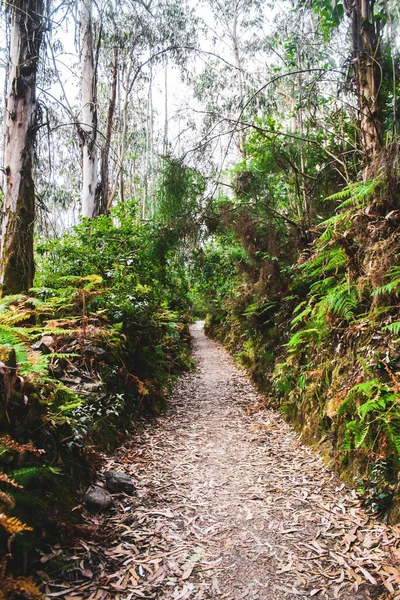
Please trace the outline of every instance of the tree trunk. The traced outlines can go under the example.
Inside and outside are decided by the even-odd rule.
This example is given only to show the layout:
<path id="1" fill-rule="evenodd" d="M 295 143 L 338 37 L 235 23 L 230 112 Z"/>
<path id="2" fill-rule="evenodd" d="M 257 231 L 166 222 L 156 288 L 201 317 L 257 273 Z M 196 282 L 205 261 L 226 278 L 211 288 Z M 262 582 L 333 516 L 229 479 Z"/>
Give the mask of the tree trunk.
<path id="1" fill-rule="evenodd" d="M 107 203 L 109 196 L 109 157 L 111 144 L 112 130 L 113 123 L 116 104 L 116 100 L 118 75 L 118 48 L 114 47 L 114 53 L 112 77 L 111 94 L 108 108 L 106 133 L 104 146 L 101 153 L 101 188 L 99 198 L 95 210 L 96 216 L 100 214 L 106 214 L 110 211 Z"/>
<path id="2" fill-rule="evenodd" d="M 129 98 L 131 87 L 129 84 L 133 66 L 132 58 L 129 63 L 126 70 L 127 72 L 124 99 L 122 109 L 122 125 L 120 134 L 118 167 L 115 179 L 114 184 L 107 200 L 107 212 L 111 207 L 113 202 L 117 194 L 118 186 L 120 183 L 123 176 L 126 147 L 126 140 L 128 128 L 128 118 Z M 119 201 L 123 201 L 122 197 Z"/>
<path id="3" fill-rule="evenodd" d="M 97 134 L 97 90 L 96 73 L 94 60 L 92 18 L 92 0 L 81 0 L 80 26 L 81 42 L 82 99 L 81 122 L 78 126 L 78 131 L 81 140 L 82 154 L 82 192 L 81 196 L 82 206 L 82 217 L 93 217 L 95 213 L 95 200 L 97 183 L 98 155 L 96 142 Z"/>
<path id="4" fill-rule="evenodd" d="M 381 61 L 379 23 L 374 19 L 373 10 L 374 0 L 348 0 L 346 8 L 350 17 L 352 33 L 352 43 L 353 55 L 352 59 L 359 105 L 361 136 L 361 142 L 366 164 L 370 163 L 382 146 L 382 121 L 381 108 L 379 102 L 379 90 L 381 83 L 381 71 L 380 67 Z"/>
<path id="5" fill-rule="evenodd" d="M 3 187 L 4 196 L 2 210 L 0 253 L 0 279 L 3 295 L 25 292 L 33 285 L 34 269 L 33 242 L 35 211 L 35 192 L 32 174 L 34 146 L 37 128 L 38 116 L 36 97 L 36 80 L 39 55 L 44 26 L 43 9 L 43 0 L 12 0 L 8 5 L 11 16 L 11 28 L 7 108 L 5 112 L 4 174 Z"/>
<path id="6" fill-rule="evenodd" d="M 235 61 L 235 65 L 237 68 L 238 73 L 239 93 L 240 96 L 239 101 L 239 105 L 241 109 L 244 101 L 244 89 L 242 68 L 242 64 L 239 47 L 238 23 L 239 15 L 239 6 L 236 2 L 234 9 L 232 31 L 231 35 L 234 55 Z M 242 158 L 246 158 L 245 135 L 244 130 L 239 133 L 239 148 Z"/>

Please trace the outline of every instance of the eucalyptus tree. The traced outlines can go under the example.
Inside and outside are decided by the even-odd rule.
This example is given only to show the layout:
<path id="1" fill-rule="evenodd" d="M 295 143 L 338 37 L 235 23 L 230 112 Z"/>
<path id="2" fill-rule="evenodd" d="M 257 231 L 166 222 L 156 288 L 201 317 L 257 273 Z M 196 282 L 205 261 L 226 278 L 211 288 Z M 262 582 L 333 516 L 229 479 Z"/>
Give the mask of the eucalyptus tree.
<path id="1" fill-rule="evenodd" d="M 11 28 L 8 64 L 7 101 L 4 122 L 5 134 L 4 138 L 3 195 L 0 252 L 0 278 L 3 294 L 12 294 L 28 290 L 33 283 L 34 271 L 33 241 L 35 218 L 35 189 L 33 177 L 34 144 L 40 117 L 40 113 L 36 98 L 36 83 L 39 58 L 45 25 L 45 0 L 11 0 L 7 5 L 7 14 L 10 18 Z"/>
<path id="2" fill-rule="evenodd" d="M 208 25 L 208 36 L 215 54 L 206 63 L 204 69 L 194 79 L 194 93 L 196 98 L 204 104 L 205 111 L 204 126 L 204 141 L 202 148 L 207 147 L 207 140 L 213 145 L 218 140 L 217 133 L 224 137 L 229 136 L 229 132 L 232 128 L 232 121 L 239 116 L 245 103 L 245 98 L 257 89 L 261 77 L 257 70 L 257 62 L 262 63 L 265 69 L 265 56 L 263 48 L 266 3 L 262 0 L 228 0 L 224 2 L 220 0 L 204 0 L 203 5 L 213 16 Z M 245 154 L 245 138 L 244 129 L 237 124 L 235 137 L 237 142 L 237 148 L 243 157 Z"/>
<path id="3" fill-rule="evenodd" d="M 352 47 L 352 64 L 359 105 L 361 140 L 363 153 L 368 162 L 376 156 L 383 143 L 382 108 L 380 97 L 380 92 L 382 73 L 381 39 L 383 27 L 386 20 L 386 0 L 380 5 L 373 0 L 349 0 L 345 5 L 346 12 L 350 16 Z"/>
<path id="4" fill-rule="evenodd" d="M 108 51 L 103 44 L 104 53 L 100 53 L 100 61 L 106 61 L 110 64 L 111 46 L 118 47 L 118 61 L 112 69 L 113 73 L 112 82 L 116 74 L 118 81 L 118 93 L 114 110 L 115 120 L 114 130 L 116 134 L 111 142 L 112 157 L 116 157 L 114 168 L 107 168 L 110 175 L 108 198 L 103 202 L 108 211 L 115 198 L 124 199 L 124 178 L 127 173 L 142 180 L 143 208 L 148 194 L 147 175 L 157 150 L 153 142 L 154 116 L 155 108 L 153 104 L 153 82 L 155 69 L 164 66 L 167 56 L 170 64 L 177 64 L 183 69 L 188 55 L 196 46 L 197 37 L 195 16 L 193 11 L 179 0 L 168 0 L 153 6 L 134 1 L 125 7 L 121 4 L 110 13 L 110 24 L 108 28 Z M 113 105 L 112 98 L 113 84 L 111 87 L 109 111 Z M 107 118 L 106 141 L 108 137 L 110 120 Z M 103 162 L 104 172 L 108 171 Z"/>
<path id="5" fill-rule="evenodd" d="M 351 54 L 349 65 L 353 75 L 353 86 L 357 99 L 361 149 L 364 159 L 364 175 L 368 173 L 368 167 L 373 161 L 384 144 L 383 111 L 384 105 L 388 103 L 389 95 L 392 106 L 394 121 L 396 117 L 396 104 L 398 93 L 396 88 L 398 79 L 397 73 L 399 70 L 393 55 L 400 50 L 392 45 L 395 40 L 393 36 L 393 21 L 399 19 L 398 2 L 389 0 L 349 0 L 339 1 L 332 4 L 322 0 L 313 0 L 311 4 L 316 12 L 321 15 L 325 30 L 329 33 L 343 21 L 346 14 L 350 25 Z M 392 82 L 393 87 L 391 96 L 385 89 L 385 78 Z M 385 27 L 390 24 L 389 43 L 385 40 Z M 383 54 L 392 59 L 385 66 Z"/>
<path id="6" fill-rule="evenodd" d="M 81 140 L 82 156 L 82 217 L 93 217 L 95 213 L 95 201 L 98 179 L 98 158 L 97 135 L 98 112 L 97 103 L 97 78 L 95 60 L 95 47 L 93 31 L 93 0 L 81 0 L 80 7 L 80 36 L 81 90 L 81 111 L 79 121 L 77 121 L 77 130 Z"/>

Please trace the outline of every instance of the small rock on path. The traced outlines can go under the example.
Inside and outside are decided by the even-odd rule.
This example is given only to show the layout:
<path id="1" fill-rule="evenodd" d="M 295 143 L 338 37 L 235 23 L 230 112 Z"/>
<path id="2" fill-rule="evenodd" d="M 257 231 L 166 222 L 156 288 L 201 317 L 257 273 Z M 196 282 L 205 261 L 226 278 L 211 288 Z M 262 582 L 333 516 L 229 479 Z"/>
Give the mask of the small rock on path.
<path id="1" fill-rule="evenodd" d="M 275 411 L 267 409 L 252 410 L 260 398 L 243 372 L 239 371 L 221 345 L 205 337 L 200 322 L 191 327 L 198 370 L 180 379 L 170 400 L 168 410 L 155 421 L 148 423 L 140 433 L 109 462 L 107 469 L 122 468 L 134 478 L 137 496 L 118 500 L 116 514 L 104 518 L 104 526 L 111 526 L 114 533 L 109 547 L 105 549 L 85 542 L 86 566 L 94 572 L 92 581 L 75 584 L 82 598 L 130 600 L 136 598 L 169 599 L 283 600 L 289 598 L 343 599 L 350 600 L 400 598 L 400 529 L 386 526 L 364 513 L 354 492 L 343 485 L 314 452 L 301 444 L 296 433 Z M 77 596 L 71 589 L 66 590 L 65 598 Z"/>

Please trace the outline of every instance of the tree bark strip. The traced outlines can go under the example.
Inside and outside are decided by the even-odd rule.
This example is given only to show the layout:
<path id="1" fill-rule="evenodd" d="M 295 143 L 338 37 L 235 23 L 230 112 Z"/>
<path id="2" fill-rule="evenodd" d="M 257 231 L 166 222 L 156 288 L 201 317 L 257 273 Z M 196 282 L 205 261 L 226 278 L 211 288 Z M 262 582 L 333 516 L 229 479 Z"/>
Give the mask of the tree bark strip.
<path id="1" fill-rule="evenodd" d="M 352 61 L 359 104 L 361 137 L 362 150 L 367 164 L 377 155 L 383 144 L 382 136 L 383 132 L 381 108 L 379 101 L 379 92 L 381 84 L 381 62 L 380 41 L 379 20 L 374 19 L 373 8 L 375 3 L 371 0 L 348 0 L 346 10 L 350 17 L 352 34 L 352 44 L 353 54 Z"/>
<path id="2" fill-rule="evenodd" d="M 78 132 L 81 138 L 82 154 L 82 217 L 93 217 L 95 212 L 95 199 L 97 183 L 98 160 L 97 139 L 97 88 L 93 38 L 92 15 L 92 0 L 82 0 L 80 18 L 81 40 L 81 64 L 82 86 L 82 99 L 81 122 L 78 126 Z"/>
<path id="3" fill-rule="evenodd" d="M 109 197 L 109 157 L 111 144 L 112 130 L 116 104 L 116 100 L 118 75 L 118 48 L 115 46 L 114 51 L 112 77 L 112 84 L 107 116 L 107 126 L 104 146 L 101 153 L 101 185 L 100 194 L 97 200 L 95 212 L 96 215 L 109 213 L 109 207 L 107 202 Z"/>
<path id="4" fill-rule="evenodd" d="M 44 26 L 44 0 L 14 0 L 7 5 L 11 15 L 11 28 L 7 106 L 5 112 L 4 169 L 0 253 L 0 281 L 3 295 L 25 292 L 33 285 L 34 269 L 33 242 L 35 214 L 35 192 L 32 174 L 34 149 L 38 120 L 38 107 L 36 99 L 36 81 L 40 47 L 42 42 Z"/>

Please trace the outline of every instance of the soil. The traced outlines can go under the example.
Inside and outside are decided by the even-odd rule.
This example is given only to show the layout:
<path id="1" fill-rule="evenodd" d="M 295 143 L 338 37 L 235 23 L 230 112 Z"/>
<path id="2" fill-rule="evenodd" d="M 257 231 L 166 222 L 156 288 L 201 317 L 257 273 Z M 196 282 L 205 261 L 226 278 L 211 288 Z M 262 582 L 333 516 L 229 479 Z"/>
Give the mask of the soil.
<path id="1" fill-rule="evenodd" d="M 132 476 L 135 487 L 134 495 L 114 495 L 114 511 L 106 515 L 83 512 L 87 525 L 105 533 L 103 541 L 78 539 L 70 549 L 52 549 L 59 560 L 61 550 L 71 562 L 68 582 L 47 578 L 46 593 L 49 597 L 131 600 L 135 598 L 172 599 L 280 600 L 288 598 L 347 599 L 400 598 L 400 529 L 386 525 L 364 511 L 354 491 L 343 484 L 312 450 L 301 443 L 298 436 L 276 411 L 267 408 L 243 371 L 238 370 L 222 346 L 204 336 L 202 322 L 191 327 L 198 369 L 179 380 L 165 412 L 150 422 L 107 462 L 106 470 L 122 471 Z"/>

